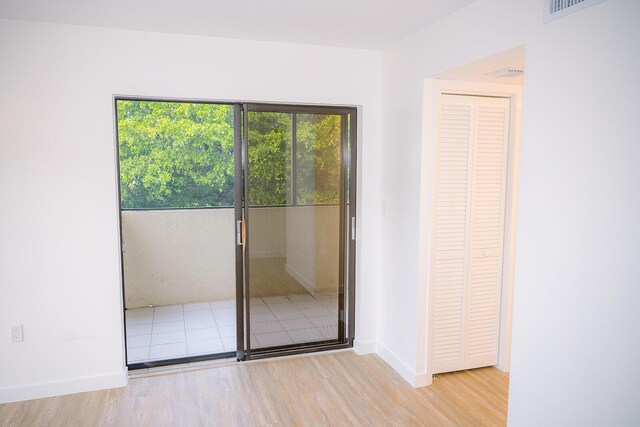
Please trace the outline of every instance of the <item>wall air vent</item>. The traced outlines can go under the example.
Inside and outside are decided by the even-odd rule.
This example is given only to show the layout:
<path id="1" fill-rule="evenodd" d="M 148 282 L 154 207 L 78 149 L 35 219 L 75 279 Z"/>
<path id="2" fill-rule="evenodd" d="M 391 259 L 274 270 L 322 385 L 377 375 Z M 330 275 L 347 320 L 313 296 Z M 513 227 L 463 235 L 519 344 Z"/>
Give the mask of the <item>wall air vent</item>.
<path id="1" fill-rule="evenodd" d="M 544 22 L 546 23 L 556 19 L 586 8 L 606 0 L 544 0 Z"/>

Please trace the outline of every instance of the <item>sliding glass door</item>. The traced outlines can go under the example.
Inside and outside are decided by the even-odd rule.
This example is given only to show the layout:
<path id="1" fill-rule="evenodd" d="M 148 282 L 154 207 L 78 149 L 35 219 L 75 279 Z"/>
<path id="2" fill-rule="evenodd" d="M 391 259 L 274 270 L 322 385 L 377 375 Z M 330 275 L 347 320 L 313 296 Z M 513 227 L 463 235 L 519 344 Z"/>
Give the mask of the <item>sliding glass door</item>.
<path id="1" fill-rule="evenodd" d="M 149 99 L 116 96 L 115 103 L 120 193 L 120 230 L 122 246 L 122 270 L 128 367 L 134 369 L 220 358 L 245 359 L 350 346 L 354 337 L 356 112 L 355 108 Z"/>
<path id="2" fill-rule="evenodd" d="M 347 329 L 354 324 L 344 314 L 354 312 L 346 306 L 354 297 L 346 291 L 350 288 L 349 255 L 353 250 L 348 232 L 354 224 L 355 212 L 349 209 L 356 194 L 350 187 L 355 144 L 351 144 L 355 115 L 353 109 L 248 104 L 244 109 L 244 224 L 245 228 L 244 265 L 244 344 L 249 358 L 273 353 L 306 351 L 315 348 L 347 345 L 354 334 Z"/>
<path id="3" fill-rule="evenodd" d="M 143 368 L 236 355 L 236 288 L 234 262 L 234 196 L 236 176 L 234 172 L 234 132 L 238 116 L 233 105 L 216 103 L 170 100 L 123 98 L 115 98 L 118 145 L 120 212 L 127 362 L 130 369 Z"/>

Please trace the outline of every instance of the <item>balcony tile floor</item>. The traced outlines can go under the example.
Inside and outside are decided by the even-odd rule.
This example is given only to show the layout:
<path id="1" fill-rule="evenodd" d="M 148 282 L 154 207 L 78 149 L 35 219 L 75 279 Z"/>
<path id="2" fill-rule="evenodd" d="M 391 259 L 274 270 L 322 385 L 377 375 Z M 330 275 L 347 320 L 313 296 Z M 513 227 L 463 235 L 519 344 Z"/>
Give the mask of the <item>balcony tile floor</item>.
<path id="1" fill-rule="evenodd" d="M 220 301 L 130 309 L 126 311 L 126 326 L 128 363 L 137 363 L 201 355 L 236 351 L 236 333 L 235 300 Z M 338 334 L 337 295 L 320 295 L 315 297 L 308 294 L 295 294 L 291 295 L 251 299 L 251 342 L 253 348 L 266 347 L 331 339 L 336 339 Z"/>

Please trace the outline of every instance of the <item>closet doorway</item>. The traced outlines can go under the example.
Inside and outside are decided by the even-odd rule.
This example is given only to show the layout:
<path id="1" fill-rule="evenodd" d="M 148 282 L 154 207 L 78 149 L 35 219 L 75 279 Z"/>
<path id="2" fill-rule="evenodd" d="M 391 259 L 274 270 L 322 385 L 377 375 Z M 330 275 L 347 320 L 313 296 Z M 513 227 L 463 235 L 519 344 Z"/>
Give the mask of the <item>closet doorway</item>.
<path id="1" fill-rule="evenodd" d="M 425 187 L 425 200 L 430 200 L 430 206 L 423 205 L 423 228 L 427 230 L 428 264 L 425 275 L 428 286 L 428 309 L 426 351 L 426 370 L 430 374 L 495 365 L 508 372 L 509 359 L 513 263 L 515 239 L 515 214 L 517 199 L 517 168 L 520 115 L 521 87 L 514 85 L 427 79 L 425 99 L 434 103 L 427 108 L 425 126 L 429 126 L 430 132 L 426 136 L 430 155 L 424 158 L 432 172 Z"/>
<path id="2" fill-rule="evenodd" d="M 436 161 L 434 233 L 432 271 L 433 301 L 433 321 L 432 362 L 433 373 L 496 365 L 498 361 L 498 347 L 500 307 L 502 288 L 502 264 L 509 123 L 509 98 L 454 95 L 441 95 Z"/>

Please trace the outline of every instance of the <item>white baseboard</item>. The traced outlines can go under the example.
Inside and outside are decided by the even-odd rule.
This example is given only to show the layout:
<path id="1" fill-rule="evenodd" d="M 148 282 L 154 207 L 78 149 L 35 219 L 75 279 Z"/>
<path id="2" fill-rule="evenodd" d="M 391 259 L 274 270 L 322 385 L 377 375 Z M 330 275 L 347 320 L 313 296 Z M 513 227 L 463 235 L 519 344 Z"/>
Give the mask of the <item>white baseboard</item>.
<path id="1" fill-rule="evenodd" d="M 414 382 L 413 386 L 417 388 L 431 385 L 433 380 L 432 376 L 427 374 L 428 373 L 417 373 L 415 376 Z"/>
<path id="2" fill-rule="evenodd" d="M 30 384 L 11 387 L 0 388 L 0 404 L 64 395 L 126 386 L 128 378 L 126 368 L 124 371 L 96 376 L 75 378 L 58 381 Z"/>
<path id="3" fill-rule="evenodd" d="M 361 341 L 354 339 L 353 345 L 353 349 L 358 355 L 362 355 L 376 353 L 376 340 L 370 341 Z"/>
<path id="4" fill-rule="evenodd" d="M 496 368 L 502 372 L 507 373 L 511 372 L 510 371 L 510 366 L 506 364 L 503 364 L 499 363 L 494 367 Z"/>
<path id="5" fill-rule="evenodd" d="M 416 388 L 426 386 L 432 384 L 432 378 L 426 373 L 418 373 L 414 371 L 399 358 L 390 350 L 386 346 L 379 342 L 377 342 L 377 354 L 411 385 Z"/>
<path id="6" fill-rule="evenodd" d="M 285 271 L 290 275 L 297 281 L 308 291 L 313 295 L 316 293 L 315 285 L 309 281 L 300 274 L 288 264 L 285 264 Z"/>

